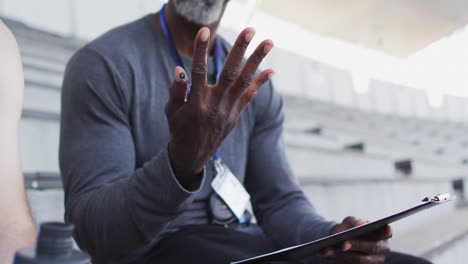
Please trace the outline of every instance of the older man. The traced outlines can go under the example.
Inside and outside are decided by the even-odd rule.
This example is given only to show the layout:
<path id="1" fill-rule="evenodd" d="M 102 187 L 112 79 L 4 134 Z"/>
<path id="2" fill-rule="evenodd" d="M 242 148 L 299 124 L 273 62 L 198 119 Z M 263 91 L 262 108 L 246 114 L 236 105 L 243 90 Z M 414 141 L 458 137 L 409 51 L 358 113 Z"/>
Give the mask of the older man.
<path id="1" fill-rule="evenodd" d="M 60 163 L 66 191 L 66 220 L 76 225 L 76 239 L 81 247 L 91 253 L 95 263 L 226 263 L 326 236 L 363 223 L 348 217 L 339 225 L 324 219 L 315 212 L 295 181 L 285 156 L 281 140 L 283 120 L 281 99 L 271 86 L 272 70 L 256 71 L 260 63 L 273 47 L 272 41 L 264 40 L 244 63 L 243 56 L 255 33 L 251 27 L 242 31 L 232 48 L 216 32 L 228 0 L 171 0 L 160 12 L 108 32 L 79 51 L 69 62 L 63 87 Z M 356 263 L 383 263 L 389 251 L 386 240 L 392 233 L 387 227 L 368 239 L 350 241 L 338 250 L 328 249 L 325 255 L 332 260 Z M 246 207 L 250 200 L 258 225 L 251 222 L 252 214 Z M 320 259 L 312 259 L 313 263 L 319 263 Z"/>
<path id="2" fill-rule="evenodd" d="M 33 244 L 35 240 L 35 230 L 29 210 L 25 193 L 22 173 L 20 163 L 18 129 L 22 103 L 23 91 L 23 75 L 18 46 L 12 34 L 0 20 L 0 22 L 0 126 L 0 201 L 0 263 L 12 263 L 15 250 Z"/>

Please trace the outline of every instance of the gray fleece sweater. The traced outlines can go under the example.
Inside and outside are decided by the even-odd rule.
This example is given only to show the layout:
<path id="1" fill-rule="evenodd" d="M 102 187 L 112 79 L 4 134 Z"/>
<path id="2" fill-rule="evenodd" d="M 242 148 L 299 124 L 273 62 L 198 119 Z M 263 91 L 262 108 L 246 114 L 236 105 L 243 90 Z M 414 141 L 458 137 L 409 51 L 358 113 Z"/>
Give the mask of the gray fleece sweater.
<path id="1" fill-rule="evenodd" d="M 136 263 L 144 254 L 158 246 L 158 242 L 186 225 L 209 224 L 208 197 L 213 191 L 211 187 L 214 171 L 211 162 L 207 165 L 199 182 L 187 190 L 179 184 L 173 173 L 168 156 L 167 145 L 170 138 L 167 121 L 163 110 L 168 97 L 168 90 L 173 79 L 175 64 L 165 39 L 157 30 L 149 16 L 110 31 L 77 52 L 68 64 L 63 85 L 60 150 L 60 166 L 65 189 L 66 221 L 76 225 L 75 238 L 82 249 L 88 251 L 93 257 L 95 263 Z M 327 235 L 334 223 L 326 221 L 316 213 L 296 183 L 287 160 L 282 142 L 283 116 L 281 99 L 269 82 L 261 90 L 243 113 L 237 125 L 224 142 L 219 151 L 222 159 L 244 185 L 250 195 L 258 225 L 253 227 L 260 229 L 281 247 L 308 241 Z M 223 62 L 231 47 L 220 36 L 221 55 Z M 211 81 L 215 72 L 214 59 L 210 57 L 208 63 Z M 183 57 L 187 72 L 190 72 L 190 58 Z"/>

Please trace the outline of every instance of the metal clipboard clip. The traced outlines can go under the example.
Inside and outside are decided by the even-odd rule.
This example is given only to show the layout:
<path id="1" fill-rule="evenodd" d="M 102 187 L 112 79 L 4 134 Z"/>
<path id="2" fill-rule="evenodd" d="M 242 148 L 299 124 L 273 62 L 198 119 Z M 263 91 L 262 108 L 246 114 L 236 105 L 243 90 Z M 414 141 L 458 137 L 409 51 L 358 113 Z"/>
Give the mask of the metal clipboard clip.
<path id="1" fill-rule="evenodd" d="M 456 194 L 455 196 L 452 196 L 448 193 L 444 194 L 440 194 L 433 197 L 434 198 L 427 197 L 422 200 L 422 202 L 432 202 L 441 203 L 454 200 L 456 198 Z"/>

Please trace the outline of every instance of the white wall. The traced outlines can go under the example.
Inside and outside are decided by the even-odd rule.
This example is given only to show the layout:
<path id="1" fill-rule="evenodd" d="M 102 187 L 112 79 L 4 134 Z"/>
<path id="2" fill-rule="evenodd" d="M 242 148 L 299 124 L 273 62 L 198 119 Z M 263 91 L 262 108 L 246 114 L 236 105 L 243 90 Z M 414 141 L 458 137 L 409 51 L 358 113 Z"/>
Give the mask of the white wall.
<path id="1" fill-rule="evenodd" d="M 97 1 L 89 0 L 44 0 L 40 1 L 28 0 L 1 0 L 0 7 L 0 13 L 5 16 L 19 20 L 38 28 L 65 35 L 74 35 L 83 39 L 91 39 L 101 34 L 111 28 L 137 18 L 144 14 L 158 10 L 164 1 L 156 0 L 101 0 Z"/>
<path id="2" fill-rule="evenodd" d="M 163 3 L 167 2 L 167 0 L 101 0 L 97 1 L 91 0 L 44 0 L 40 1 L 32 0 L 0 0 L 0 14 L 26 23 L 38 28 L 65 35 L 74 35 L 80 38 L 87 40 L 94 38 L 115 26 L 123 24 L 136 19 L 142 16 L 159 10 Z M 232 0 L 224 17 L 222 26 L 225 28 L 236 28 L 246 26 L 259 2 L 258 0 Z"/>
<path id="3" fill-rule="evenodd" d="M 353 49 L 347 46 L 345 51 L 339 49 L 336 41 L 319 39 L 311 36 L 305 38 L 311 46 L 318 42 L 329 41 L 333 47 L 325 51 L 329 55 L 328 60 L 331 64 L 325 64 L 316 49 L 323 49 L 323 43 L 301 49 L 297 42 L 301 42 L 300 29 L 293 27 L 287 32 L 288 24 L 261 13 L 254 15 L 260 0 L 231 0 L 222 22 L 221 33 L 232 41 L 241 29 L 248 25 L 257 27 L 257 35 L 250 50 L 263 39 L 270 38 L 278 45 L 263 66 L 274 68 L 277 73 L 275 77 L 276 88 L 286 94 L 294 94 L 365 110 L 399 115 L 455 121 L 463 121 L 468 123 L 468 100 L 455 97 L 446 97 L 439 109 L 429 106 L 425 92 L 382 81 L 370 81 L 366 92 L 356 93 L 360 89 L 353 80 L 355 70 L 359 71 L 359 57 L 351 56 L 354 63 L 340 66 L 339 57 L 345 54 L 353 54 Z M 165 0 L 38 0 L 0 0 L 0 14 L 23 22 L 35 27 L 63 35 L 75 36 L 82 39 L 89 40 L 118 25 L 126 23 L 149 13 L 158 11 Z M 288 36 L 291 40 L 285 41 L 284 36 Z M 330 60 L 335 55 L 336 61 Z M 295 49 L 297 53 L 290 52 Z"/>
<path id="4" fill-rule="evenodd" d="M 36 27 L 45 29 L 62 34 L 70 34 L 71 30 L 70 9 L 70 5 L 69 1 L 59 0 L 45 0 L 41 1 L 21 0 L 2 0 L 1 14 L 16 19 L 35 26 Z"/>

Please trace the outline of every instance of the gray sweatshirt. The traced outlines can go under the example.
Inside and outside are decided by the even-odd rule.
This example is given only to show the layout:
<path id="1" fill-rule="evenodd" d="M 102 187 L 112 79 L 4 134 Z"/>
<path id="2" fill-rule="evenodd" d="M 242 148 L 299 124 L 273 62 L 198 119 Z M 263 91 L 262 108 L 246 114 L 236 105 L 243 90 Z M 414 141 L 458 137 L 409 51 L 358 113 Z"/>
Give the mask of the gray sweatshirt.
<path id="1" fill-rule="evenodd" d="M 200 180 L 187 189 L 181 186 L 173 174 L 168 155 L 167 146 L 170 139 L 167 121 L 163 110 L 168 98 L 168 90 L 174 77 L 175 62 L 171 56 L 166 39 L 157 30 L 150 15 L 136 21 L 110 31 L 77 52 L 68 64 L 63 85 L 60 148 L 60 166 L 65 189 L 66 221 L 76 225 L 75 237 L 80 247 L 92 255 L 95 263 L 134 263 L 139 261 L 144 254 L 158 246 L 158 242 L 184 226 L 210 223 L 207 199 L 212 192 L 211 183 L 214 177 L 214 170 L 211 162 L 207 164 Z M 326 221 L 316 213 L 296 183 L 287 160 L 282 142 L 283 116 L 281 99 L 269 82 L 261 90 L 250 105 L 246 108 L 236 126 L 219 149 L 222 160 L 243 184 L 250 195 L 258 225 L 253 227 L 260 229 L 280 247 L 292 245 L 326 236 L 335 223 Z M 231 47 L 220 36 L 221 56 L 223 62 Z M 214 58 L 210 57 L 208 63 L 211 82 L 215 76 Z M 191 58 L 182 57 L 186 70 L 190 73 Z"/>

